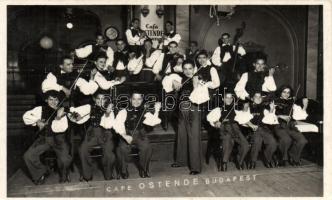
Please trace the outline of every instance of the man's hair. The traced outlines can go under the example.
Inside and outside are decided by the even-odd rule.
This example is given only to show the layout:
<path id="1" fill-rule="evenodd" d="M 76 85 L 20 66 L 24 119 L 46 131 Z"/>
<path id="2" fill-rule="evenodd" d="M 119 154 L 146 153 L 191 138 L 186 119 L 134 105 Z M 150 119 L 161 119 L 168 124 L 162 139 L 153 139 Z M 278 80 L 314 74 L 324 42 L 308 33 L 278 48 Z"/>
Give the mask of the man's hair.
<path id="1" fill-rule="evenodd" d="M 193 61 L 189 59 L 187 60 L 186 60 L 182 63 L 182 67 L 184 67 L 184 65 L 189 64 L 191 64 L 193 68 L 195 66 L 194 61 Z"/>
<path id="2" fill-rule="evenodd" d="M 288 89 L 290 90 L 290 97 L 293 97 L 294 93 L 294 91 L 291 86 L 287 84 L 288 85 L 284 85 L 280 86 L 281 87 L 277 90 L 276 95 L 277 93 L 277 97 L 281 97 L 281 95 L 283 91 L 283 90 Z"/>
<path id="3" fill-rule="evenodd" d="M 141 21 L 137 18 L 133 18 L 131 21 L 131 23 L 132 23 L 136 21 Z"/>
<path id="4" fill-rule="evenodd" d="M 119 41 L 121 41 L 125 43 L 125 40 L 121 38 L 116 39 L 116 42 L 115 42 L 117 45 Z"/>
<path id="5" fill-rule="evenodd" d="M 105 53 L 99 53 L 96 57 L 95 61 L 97 61 L 98 59 L 105 58 L 103 59 L 107 60 L 107 57 Z"/>
<path id="6" fill-rule="evenodd" d="M 203 49 L 202 51 L 201 49 L 197 55 L 197 59 L 200 55 L 206 55 L 204 56 L 208 57 L 208 52 L 207 51 Z"/>
<path id="7" fill-rule="evenodd" d="M 257 90 L 253 92 L 252 93 L 250 96 L 252 99 L 256 94 L 260 94 L 262 97 L 262 91 L 261 90 Z"/>
<path id="8" fill-rule="evenodd" d="M 168 20 L 168 21 L 165 22 L 165 24 L 171 24 L 169 25 L 173 26 L 173 22 L 172 22 Z"/>
<path id="9" fill-rule="evenodd" d="M 170 41 L 172 42 L 169 42 L 168 46 L 172 45 L 170 44 L 175 44 L 176 46 L 177 47 L 178 47 L 178 43 L 174 41 Z"/>
<path id="10" fill-rule="evenodd" d="M 98 36 L 102 36 L 104 39 L 105 37 L 101 32 L 97 32 L 96 35 L 96 39 Z"/>
<path id="11" fill-rule="evenodd" d="M 230 34 L 226 32 L 222 34 L 221 37 L 226 36 L 230 37 Z"/>
<path id="12" fill-rule="evenodd" d="M 64 60 L 68 59 L 73 60 L 73 58 L 69 55 L 63 55 L 61 58 L 61 64 L 65 63 L 64 62 Z"/>
<path id="13" fill-rule="evenodd" d="M 267 55 L 263 53 L 257 53 L 257 55 L 255 56 L 253 61 L 254 63 L 258 61 L 259 60 L 264 60 L 264 62 L 267 62 Z"/>

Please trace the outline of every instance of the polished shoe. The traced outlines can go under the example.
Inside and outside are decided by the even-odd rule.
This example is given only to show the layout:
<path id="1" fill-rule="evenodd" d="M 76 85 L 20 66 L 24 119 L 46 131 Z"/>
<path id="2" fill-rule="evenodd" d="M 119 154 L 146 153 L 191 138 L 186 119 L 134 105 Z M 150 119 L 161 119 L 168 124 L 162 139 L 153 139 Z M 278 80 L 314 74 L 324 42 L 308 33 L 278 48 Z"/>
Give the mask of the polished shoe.
<path id="1" fill-rule="evenodd" d="M 271 161 L 270 162 L 266 162 L 265 165 L 267 168 L 274 168 L 274 167 Z"/>
<path id="2" fill-rule="evenodd" d="M 249 164 L 248 169 L 255 169 L 256 167 L 256 162 L 255 161 L 251 161 Z"/>
<path id="3" fill-rule="evenodd" d="M 241 163 L 237 163 L 237 169 L 240 170 L 244 170 L 245 168 L 245 163 L 243 162 Z"/>
<path id="4" fill-rule="evenodd" d="M 122 173 L 121 171 L 121 175 L 122 179 L 128 179 L 129 175 L 128 170 L 127 168 L 125 173 Z"/>
<path id="5" fill-rule="evenodd" d="M 301 166 L 302 165 L 301 161 L 294 161 L 294 166 Z"/>
<path id="6" fill-rule="evenodd" d="M 188 174 L 192 175 L 196 175 L 200 173 L 201 172 L 196 171 L 192 171 Z"/>
<path id="7" fill-rule="evenodd" d="M 221 166 L 221 171 L 227 171 L 227 162 L 223 162 Z"/>
<path id="8" fill-rule="evenodd" d="M 146 178 L 150 178 L 150 176 L 149 171 L 145 171 L 145 176 Z"/>
<path id="9" fill-rule="evenodd" d="M 86 178 L 82 176 L 82 183 L 83 181 L 88 182 L 93 180 L 93 177 L 87 178 Z"/>
<path id="10" fill-rule="evenodd" d="M 145 178 L 146 177 L 145 174 L 144 170 L 140 169 L 139 171 L 139 175 L 141 178 Z"/>
<path id="11" fill-rule="evenodd" d="M 46 175 L 45 174 L 43 175 L 38 179 L 34 181 L 33 181 L 35 185 L 40 185 L 44 184 L 46 179 Z"/>
<path id="12" fill-rule="evenodd" d="M 172 169 L 173 168 L 175 168 L 182 167 L 176 163 L 175 163 L 171 164 Z"/>

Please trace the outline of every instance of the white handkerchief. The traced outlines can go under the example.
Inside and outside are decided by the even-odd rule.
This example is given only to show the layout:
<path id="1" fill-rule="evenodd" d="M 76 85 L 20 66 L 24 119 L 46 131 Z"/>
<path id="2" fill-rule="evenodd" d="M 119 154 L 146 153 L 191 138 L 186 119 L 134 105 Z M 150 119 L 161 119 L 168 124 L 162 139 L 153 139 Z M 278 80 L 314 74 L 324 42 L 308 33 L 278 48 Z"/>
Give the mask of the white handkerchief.
<path id="1" fill-rule="evenodd" d="M 189 97 L 190 101 L 196 104 L 201 104 L 206 102 L 210 100 L 208 88 L 206 85 L 199 85 L 198 87 L 193 90 Z"/>
<path id="2" fill-rule="evenodd" d="M 174 90 L 173 87 L 173 82 L 174 80 L 180 83 L 181 83 L 182 79 L 178 74 L 172 74 L 165 76 L 163 80 L 162 81 L 163 88 L 166 92 L 167 93 L 168 93 Z"/>

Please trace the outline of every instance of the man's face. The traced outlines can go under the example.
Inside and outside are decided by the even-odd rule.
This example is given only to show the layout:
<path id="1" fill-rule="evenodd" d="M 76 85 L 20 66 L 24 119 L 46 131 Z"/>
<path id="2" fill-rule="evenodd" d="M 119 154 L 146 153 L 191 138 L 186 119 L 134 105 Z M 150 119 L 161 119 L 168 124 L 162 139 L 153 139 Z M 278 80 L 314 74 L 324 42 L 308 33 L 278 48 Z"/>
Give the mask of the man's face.
<path id="1" fill-rule="evenodd" d="M 63 62 L 62 66 L 61 64 L 60 67 L 63 71 L 67 73 L 71 73 L 73 70 L 73 60 L 68 58 L 69 59 L 64 59 Z"/>
<path id="2" fill-rule="evenodd" d="M 222 38 L 223 44 L 227 44 L 230 43 L 230 37 L 227 35 L 223 35 Z"/>
<path id="3" fill-rule="evenodd" d="M 206 55 L 202 54 L 200 55 L 199 55 L 197 59 L 198 59 L 198 61 L 201 66 L 205 66 L 207 63 L 207 59 Z"/>
<path id="4" fill-rule="evenodd" d="M 184 61 L 183 58 L 178 58 L 177 60 L 177 64 L 175 65 L 182 65 Z"/>
<path id="5" fill-rule="evenodd" d="M 136 29 L 138 29 L 140 24 L 139 20 L 135 20 L 132 22 L 132 26 Z"/>
<path id="6" fill-rule="evenodd" d="M 144 48 L 147 49 L 151 49 L 152 47 L 152 43 L 150 42 L 145 42 L 144 44 Z"/>
<path id="7" fill-rule="evenodd" d="M 121 41 L 121 40 L 117 42 L 116 45 L 118 51 L 123 51 L 125 47 L 125 45 L 124 41 Z"/>
<path id="8" fill-rule="evenodd" d="M 197 48 L 197 47 L 196 43 L 192 42 L 191 44 L 190 42 L 190 49 L 192 50 L 196 50 Z"/>
<path id="9" fill-rule="evenodd" d="M 104 58 L 98 58 L 96 62 L 95 63 L 98 70 L 104 70 L 104 69 L 106 65 L 106 59 Z"/>
<path id="10" fill-rule="evenodd" d="M 265 61 L 262 59 L 257 59 L 255 63 L 254 64 L 255 70 L 256 72 L 260 72 L 264 71 L 264 69 L 266 65 L 265 66 Z"/>
<path id="11" fill-rule="evenodd" d="M 171 32 L 173 30 L 173 26 L 171 24 L 167 23 L 166 22 L 165 28 L 167 33 Z"/>
<path id="12" fill-rule="evenodd" d="M 233 95 L 230 93 L 226 93 L 224 100 L 226 105 L 231 105 L 233 101 Z"/>
<path id="13" fill-rule="evenodd" d="M 282 92 L 281 94 L 281 98 L 284 99 L 288 99 L 290 97 L 291 91 L 289 88 L 285 88 Z"/>
<path id="14" fill-rule="evenodd" d="M 192 64 L 188 63 L 184 65 L 183 68 L 183 72 L 186 77 L 191 78 L 194 74 L 194 68 Z"/>
<path id="15" fill-rule="evenodd" d="M 96 39 L 96 44 L 99 45 L 103 45 L 105 41 L 104 37 L 100 35 L 98 35 Z"/>
<path id="16" fill-rule="evenodd" d="M 253 102 L 256 104 L 261 104 L 262 102 L 262 97 L 260 93 L 256 93 L 253 97 Z"/>
<path id="17" fill-rule="evenodd" d="M 142 105 L 143 100 L 143 96 L 142 94 L 134 93 L 132 96 L 131 101 L 131 105 L 134 107 L 138 107 Z"/>
<path id="18" fill-rule="evenodd" d="M 49 107 L 54 108 L 52 109 L 57 109 L 57 107 L 59 103 L 59 99 L 56 97 L 49 96 L 46 101 Z"/>
<path id="19" fill-rule="evenodd" d="M 169 45 L 169 51 L 172 55 L 173 54 L 177 53 L 178 49 L 178 46 L 175 44 L 173 43 Z"/>
<path id="20" fill-rule="evenodd" d="M 104 104 L 105 98 L 104 100 L 104 95 L 103 94 L 99 94 L 93 98 L 96 105 L 100 107 L 102 107 Z"/>

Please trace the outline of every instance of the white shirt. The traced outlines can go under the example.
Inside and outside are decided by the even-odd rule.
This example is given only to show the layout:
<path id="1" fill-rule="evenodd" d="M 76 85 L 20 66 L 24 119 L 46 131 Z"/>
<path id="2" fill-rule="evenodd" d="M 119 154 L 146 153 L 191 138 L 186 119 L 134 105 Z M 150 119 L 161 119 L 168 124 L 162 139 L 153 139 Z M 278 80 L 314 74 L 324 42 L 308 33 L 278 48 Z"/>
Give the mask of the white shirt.
<path id="1" fill-rule="evenodd" d="M 237 83 L 234 89 L 234 91 L 237 96 L 238 97 L 244 100 L 247 97 L 249 97 L 249 93 L 248 93 L 245 88 L 248 80 L 248 72 L 244 73 L 243 73 L 240 79 Z M 274 80 L 273 76 L 267 76 L 264 78 L 264 82 L 262 86 L 262 91 L 267 92 L 271 92 L 276 91 L 277 88 Z"/>

